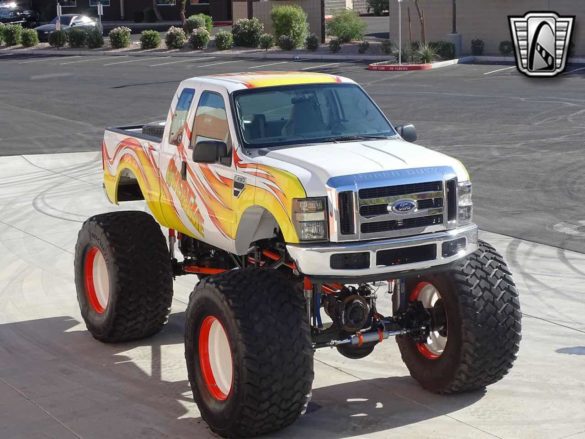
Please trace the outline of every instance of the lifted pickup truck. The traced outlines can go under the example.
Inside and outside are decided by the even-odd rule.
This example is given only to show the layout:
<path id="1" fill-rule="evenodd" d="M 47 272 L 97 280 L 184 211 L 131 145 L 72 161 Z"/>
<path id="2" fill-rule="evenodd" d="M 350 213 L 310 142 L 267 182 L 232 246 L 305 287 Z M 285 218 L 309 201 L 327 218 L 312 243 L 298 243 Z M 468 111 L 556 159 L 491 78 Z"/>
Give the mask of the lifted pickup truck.
<path id="1" fill-rule="evenodd" d="M 102 342 L 121 342 L 154 335 L 164 326 L 170 311 L 174 277 L 192 272 L 201 279 L 192 293 L 186 313 L 185 352 L 190 384 L 203 418 L 215 432 L 225 436 L 250 436 L 271 432 L 291 424 L 307 408 L 313 379 L 313 354 L 316 348 L 333 347 L 348 358 L 365 358 L 381 341 L 395 335 L 401 355 L 412 376 L 428 391 L 447 394 L 479 389 L 500 380 L 511 367 L 519 347 L 521 314 L 515 285 L 503 258 L 488 244 L 478 240 L 477 226 L 472 223 L 471 182 L 461 162 L 413 143 L 417 139 L 413 125 L 394 127 L 360 86 L 347 78 L 315 73 L 265 73 L 201 76 L 181 82 L 165 123 L 107 129 L 102 148 L 105 192 L 112 203 L 144 199 L 151 213 L 127 211 L 96 215 L 85 222 L 79 234 L 75 258 L 75 278 L 81 312 L 91 334 Z M 376 293 L 382 286 L 392 297 L 393 311 L 386 317 L 376 309 Z M 168 243 L 160 227 L 168 228 Z"/>

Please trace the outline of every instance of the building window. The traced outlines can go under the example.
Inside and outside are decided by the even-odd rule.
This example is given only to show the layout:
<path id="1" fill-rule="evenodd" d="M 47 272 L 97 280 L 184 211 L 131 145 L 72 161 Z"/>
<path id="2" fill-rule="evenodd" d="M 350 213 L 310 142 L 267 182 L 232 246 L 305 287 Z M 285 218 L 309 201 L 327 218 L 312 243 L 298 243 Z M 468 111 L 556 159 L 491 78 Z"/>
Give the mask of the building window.
<path id="1" fill-rule="evenodd" d="M 89 0 L 89 6 L 92 7 L 97 7 L 98 3 L 101 3 L 105 7 L 109 7 L 110 5 L 110 0 Z"/>
<path id="2" fill-rule="evenodd" d="M 77 6 L 76 1 L 77 0 L 61 0 L 60 3 L 62 7 L 75 7 Z"/>
<path id="3" fill-rule="evenodd" d="M 156 0 L 156 4 L 159 6 L 172 6 L 176 5 L 176 0 Z"/>

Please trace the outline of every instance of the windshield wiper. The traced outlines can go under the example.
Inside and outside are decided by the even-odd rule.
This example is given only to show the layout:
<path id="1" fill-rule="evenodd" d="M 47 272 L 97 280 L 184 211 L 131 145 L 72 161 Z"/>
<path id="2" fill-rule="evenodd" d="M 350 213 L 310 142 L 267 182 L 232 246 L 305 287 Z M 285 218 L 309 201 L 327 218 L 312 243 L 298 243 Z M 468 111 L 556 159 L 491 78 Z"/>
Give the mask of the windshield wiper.
<path id="1" fill-rule="evenodd" d="M 325 138 L 324 141 L 329 141 L 338 142 L 358 140 L 367 140 L 384 139 L 388 139 L 388 135 L 343 135 L 339 136 Z"/>

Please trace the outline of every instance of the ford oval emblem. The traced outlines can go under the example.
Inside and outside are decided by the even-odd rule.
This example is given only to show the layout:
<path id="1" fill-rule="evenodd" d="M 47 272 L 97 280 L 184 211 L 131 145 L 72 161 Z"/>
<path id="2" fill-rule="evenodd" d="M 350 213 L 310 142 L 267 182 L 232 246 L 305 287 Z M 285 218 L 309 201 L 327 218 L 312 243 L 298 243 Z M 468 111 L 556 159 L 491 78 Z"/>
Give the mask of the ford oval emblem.
<path id="1" fill-rule="evenodd" d="M 406 213 L 410 212 L 416 209 L 417 205 L 415 201 L 407 199 L 402 199 L 404 200 L 399 200 L 388 206 L 388 210 L 399 214 Z"/>

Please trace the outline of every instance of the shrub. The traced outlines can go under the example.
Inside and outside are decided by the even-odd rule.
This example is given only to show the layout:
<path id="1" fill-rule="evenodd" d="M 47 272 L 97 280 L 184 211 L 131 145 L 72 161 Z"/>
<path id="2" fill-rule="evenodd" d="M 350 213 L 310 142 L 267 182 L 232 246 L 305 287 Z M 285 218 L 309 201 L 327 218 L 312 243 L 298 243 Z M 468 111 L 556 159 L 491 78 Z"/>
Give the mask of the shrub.
<path id="1" fill-rule="evenodd" d="M 68 32 L 68 36 L 69 46 L 73 48 L 81 48 L 85 46 L 87 41 L 87 33 L 85 30 L 78 28 L 71 28 Z"/>
<path id="2" fill-rule="evenodd" d="M 340 51 L 342 43 L 341 43 L 340 39 L 336 38 L 334 38 L 329 41 L 329 48 L 331 52 L 335 53 L 339 51 Z"/>
<path id="3" fill-rule="evenodd" d="M 155 30 L 144 30 L 141 34 L 140 41 L 142 49 L 153 49 L 158 48 L 161 42 L 161 38 L 159 32 Z"/>
<path id="4" fill-rule="evenodd" d="M 388 55 L 392 54 L 393 50 L 393 44 L 391 40 L 386 39 L 381 42 L 381 50 L 384 54 Z"/>
<path id="5" fill-rule="evenodd" d="M 284 35 L 289 36 L 292 40 L 295 48 L 303 45 L 308 32 L 308 28 L 307 15 L 301 7 L 296 5 L 286 5 L 284 6 L 279 6 L 272 9 L 271 14 L 275 36 L 275 37 L 279 42 L 281 36 Z"/>
<path id="6" fill-rule="evenodd" d="M 143 22 L 145 18 L 145 14 L 144 11 L 140 10 L 138 10 L 134 12 L 133 17 L 135 23 L 139 23 Z"/>
<path id="7" fill-rule="evenodd" d="M 123 26 L 120 26 L 113 29 L 109 32 L 110 43 L 113 48 L 117 49 L 124 48 L 129 46 L 131 42 L 131 29 Z"/>
<path id="8" fill-rule="evenodd" d="M 165 37 L 165 41 L 167 48 L 174 49 L 179 49 L 183 47 L 187 41 L 187 37 L 183 29 L 177 27 L 171 26 L 168 30 Z"/>
<path id="9" fill-rule="evenodd" d="M 342 43 L 346 43 L 352 40 L 359 40 L 363 39 L 366 24 L 355 11 L 349 10 L 342 10 L 334 14 L 332 18 L 327 24 L 327 32 L 329 35 L 336 36 Z"/>
<path id="10" fill-rule="evenodd" d="M 5 25 L 1 23 L 0 24 L 0 46 L 3 42 L 4 38 L 4 31 Z"/>
<path id="11" fill-rule="evenodd" d="M 288 51 L 292 50 L 296 47 L 293 38 L 287 35 L 281 35 L 278 39 L 278 46 L 283 50 Z"/>
<path id="12" fill-rule="evenodd" d="M 215 45 L 218 50 L 227 50 L 232 48 L 233 44 L 233 36 L 231 32 L 225 31 L 223 30 L 218 32 L 215 36 Z"/>
<path id="13" fill-rule="evenodd" d="M 364 54 L 369 49 L 370 45 L 368 41 L 363 41 L 359 44 L 358 48 L 358 52 L 361 54 Z"/>
<path id="14" fill-rule="evenodd" d="M 94 28 L 87 31 L 87 44 L 90 49 L 94 49 L 103 47 L 104 45 L 104 39 L 101 30 L 97 29 L 98 28 Z"/>
<path id="15" fill-rule="evenodd" d="M 189 38 L 189 44 L 191 48 L 197 50 L 201 50 L 206 48 L 209 42 L 210 38 L 210 33 L 204 28 L 198 28 L 193 30 Z"/>
<path id="16" fill-rule="evenodd" d="M 427 44 L 422 44 L 417 52 L 417 54 L 420 59 L 421 63 L 426 64 L 427 64 L 431 63 L 436 56 L 437 54 L 435 50 L 431 46 Z"/>
<path id="17" fill-rule="evenodd" d="M 149 23 L 153 23 L 158 21 L 157 20 L 156 14 L 153 8 L 151 6 L 150 8 L 146 8 L 144 11 L 144 21 Z"/>
<path id="18" fill-rule="evenodd" d="M 3 37 L 5 42 L 7 46 L 12 46 L 17 45 L 21 43 L 21 37 L 23 28 L 19 25 L 6 25 L 3 30 Z"/>
<path id="19" fill-rule="evenodd" d="M 232 30 L 234 44 L 237 46 L 246 47 L 258 47 L 260 38 L 264 30 L 264 25 L 256 17 L 251 19 L 240 19 L 233 25 Z"/>
<path id="20" fill-rule="evenodd" d="M 265 33 L 260 36 L 260 40 L 259 42 L 260 48 L 265 49 L 266 51 L 274 46 L 274 37 L 270 34 Z"/>
<path id="21" fill-rule="evenodd" d="M 21 42 L 24 47 L 33 47 L 39 44 L 39 40 L 38 35 L 36 30 L 32 29 L 23 29 L 21 37 Z"/>
<path id="22" fill-rule="evenodd" d="M 184 29 L 186 33 L 186 34 L 191 35 L 192 32 L 196 29 L 201 28 L 205 28 L 205 22 L 204 18 L 199 15 L 191 15 L 185 22 Z"/>
<path id="23" fill-rule="evenodd" d="M 514 52 L 514 47 L 512 42 L 510 41 L 501 41 L 499 45 L 499 49 L 500 53 L 504 56 L 509 56 L 513 54 Z"/>
<path id="24" fill-rule="evenodd" d="M 374 15 L 378 16 L 382 15 L 383 11 L 388 11 L 389 9 L 389 0 L 367 0 L 368 13 L 371 9 Z"/>
<path id="25" fill-rule="evenodd" d="M 308 50 L 315 51 L 319 48 L 320 42 L 319 38 L 313 32 L 306 37 L 305 44 L 305 46 Z"/>
<path id="26" fill-rule="evenodd" d="M 476 56 L 480 56 L 483 54 L 484 48 L 484 41 L 480 39 L 473 39 L 471 42 L 471 49 L 472 55 Z"/>
<path id="27" fill-rule="evenodd" d="M 455 47 L 453 43 L 445 41 L 436 41 L 434 42 L 430 42 L 428 45 L 435 51 L 437 55 L 443 59 L 453 59 L 455 56 Z"/>
<path id="28" fill-rule="evenodd" d="M 62 30 L 58 30 L 60 31 L 55 31 L 50 34 L 49 35 L 48 41 L 51 47 L 63 47 L 67 42 L 67 33 Z"/>
<path id="29" fill-rule="evenodd" d="M 192 19 L 198 21 L 196 22 L 201 23 L 201 24 L 192 29 L 191 28 L 191 32 L 196 28 L 200 27 L 204 27 L 209 33 L 211 33 L 213 26 L 213 20 L 211 16 L 201 13 L 193 15 L 192 15 L 186 20 L 188 21 Z"/>

